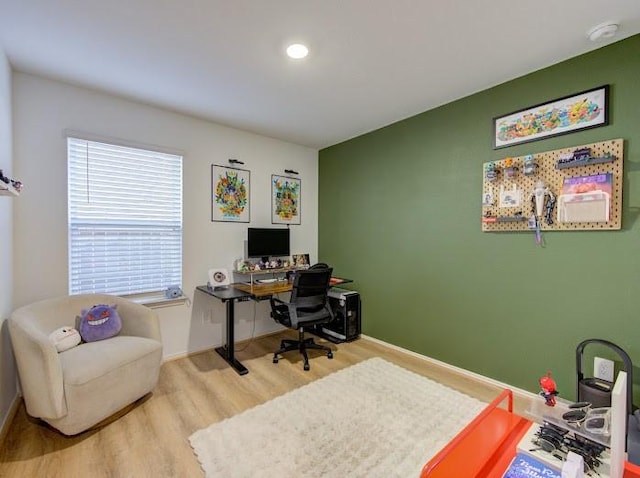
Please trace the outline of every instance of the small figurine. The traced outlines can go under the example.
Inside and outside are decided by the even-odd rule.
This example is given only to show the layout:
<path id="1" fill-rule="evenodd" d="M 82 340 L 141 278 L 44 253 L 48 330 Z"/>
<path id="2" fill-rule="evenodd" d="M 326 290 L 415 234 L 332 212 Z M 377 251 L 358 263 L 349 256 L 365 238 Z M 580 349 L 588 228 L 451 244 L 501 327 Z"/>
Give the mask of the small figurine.
<path id="1" fill-rule="evenodd" d="M 513 178 L 516 174 L 518 170 L 519 169 L 515 166 L 513 158 L 506 158 L 504 161 L 504 169 L 505 177 L 511 179 L 509 178 Z"/>
<path id="2" fill-rule="evenodd" d="M 542 390 L 539 394 L 545 398 L 545 405 L 553 407 L 556 403 L 555 396 L 559 394 L 557 390 L 555 381 L 551 377 L 551 371 L 547 371 L 547 375 L 540 378 L 539 383 Z"/>
<path id="3" fill-rule="evenodd" d="M 537 166 L 535 162 L 534 157 L 533 155 L 526 155 L 524 158 L 523 163 L 524 161 L 523 174 L 526 176 L 531 176 L 535 174 Z"/>
<path id="4" fill-rule="evenodd" d="M 486 164 L 485 176 L 486 180 L 490 181 L 494 181 L 497 179 L 498 175 L 498 171 L 494 162 L 490 162 Z"/>

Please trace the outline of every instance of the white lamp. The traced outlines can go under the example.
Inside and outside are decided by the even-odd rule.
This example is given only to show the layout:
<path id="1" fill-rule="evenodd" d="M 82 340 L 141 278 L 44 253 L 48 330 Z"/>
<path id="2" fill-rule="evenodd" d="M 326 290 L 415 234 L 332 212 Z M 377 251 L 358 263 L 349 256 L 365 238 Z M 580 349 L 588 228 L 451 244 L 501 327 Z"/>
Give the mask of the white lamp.
<path id="1" fill-rule="evenodd" d="M 293 59 L 303 59 L 308 55 L 309 51 L 308 47 L 302 44 L 295 43 L 288 46 L 286 50 L 288 56 Z"/>

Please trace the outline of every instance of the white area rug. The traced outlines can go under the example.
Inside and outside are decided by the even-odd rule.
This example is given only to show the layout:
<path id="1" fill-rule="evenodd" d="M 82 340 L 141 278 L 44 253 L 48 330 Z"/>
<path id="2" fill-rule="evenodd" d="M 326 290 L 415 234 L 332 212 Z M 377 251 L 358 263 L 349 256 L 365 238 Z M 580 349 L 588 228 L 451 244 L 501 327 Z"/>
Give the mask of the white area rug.
<path id="1" fill-rule="evenodd" d="M 486 404 L 379 358 L 374 358 L 339 371 L 235 416 L 214 424 L 191 435 L 190 442 L 208 478 L 273 477 L 298 478 L 336 477 L 399 478 L 418 477 L 424 464 L 482 410 Z"/>

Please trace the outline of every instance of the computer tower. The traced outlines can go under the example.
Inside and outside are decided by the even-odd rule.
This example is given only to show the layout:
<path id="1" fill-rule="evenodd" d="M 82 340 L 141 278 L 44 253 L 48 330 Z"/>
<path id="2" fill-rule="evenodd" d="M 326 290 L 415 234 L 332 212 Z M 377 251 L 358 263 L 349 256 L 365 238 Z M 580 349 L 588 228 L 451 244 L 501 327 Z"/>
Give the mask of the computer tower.
<path id="1" fill-rule="evenodd" d="M 331 322 L 317 326 L 317 332 L 328 339 L 335 342 L 342 342 L 355 340 L 360 336 L 361 330 L 361 302 L 359 292 L 343 289 L 335 288 L 331 288 L 328 295 L 329 299 L 329 304 L 334 314 L 334 318 Z"/>

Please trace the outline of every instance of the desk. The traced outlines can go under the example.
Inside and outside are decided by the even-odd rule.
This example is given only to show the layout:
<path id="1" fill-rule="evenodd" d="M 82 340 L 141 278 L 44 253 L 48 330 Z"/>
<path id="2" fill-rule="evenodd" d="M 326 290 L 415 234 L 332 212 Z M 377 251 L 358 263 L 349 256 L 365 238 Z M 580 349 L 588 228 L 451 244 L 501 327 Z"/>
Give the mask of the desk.
<path id="1" fill-rule="evenodd" d="M 233 287 L 223 288 L 212 288 L 205 285 L 201 286 L 197 286 L 196 289 L 220 300 L 226 304 L 226 345 L 220 346 L 214 350 L 226 360 L 240 375 L 244 375 L 248 373 L 248 369 L 237 360 L 234 354 L 234 306 L 235 302 L 243 299 L 250 298 L 251 294 L 242 290 Z"/>
<path id="2" fill-rule="evenodd" d="M 225 288 L 211 288 L 206 285 L 197 286 L 196 289 L 221 301 L 226 304 L 226 344 L 215 349 L 215 351 L 225 359 L 240 375 L 244 375 L 248 373 L 248 369 L 235 358 L 234 351 L 234 326 L 235 328 L 234 306 L 235 302 L 248 299 L 261 300 L 268 298 L 278 293 L 291 292 L 293 285 L 292 281 L 285 280 L 268 283 L 256 284 L 235 283 Z M 331 286 L 353 282 L 348 279 L 336 278 L 332 278 Z"/>
<path id="3" fill-rule="evenodd" d="M 253 299 L 260 300 L 265 299 L 277 294 L 289 292 L 292 291 L 293 281 L 285 280 L 278 280 L 278 281 L 266 283 L 235 283 L 230 286 L 234 288 L 249 293 Z M 351 283 L 353 280 L 342 278 L 332 277 L 330 280 L 330 287 Z"/>
<path id="4" fill-rule="evenodd" d="M 279 281 L 268 283 L 257 284 L 235 283 L 231 285 L 234 289 L 242 291 L 250 295 L 254 299 L 259 300 L 268 298 L 276 294 L 288 292 L 292 291 L 292 282 L 286 280 L 282 281 Z"/>

